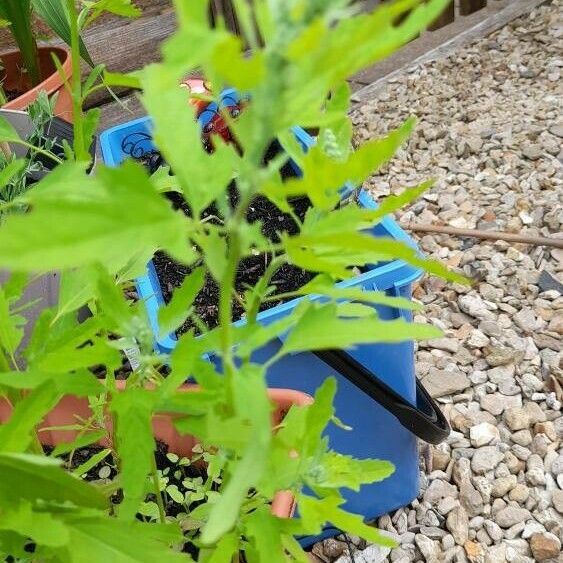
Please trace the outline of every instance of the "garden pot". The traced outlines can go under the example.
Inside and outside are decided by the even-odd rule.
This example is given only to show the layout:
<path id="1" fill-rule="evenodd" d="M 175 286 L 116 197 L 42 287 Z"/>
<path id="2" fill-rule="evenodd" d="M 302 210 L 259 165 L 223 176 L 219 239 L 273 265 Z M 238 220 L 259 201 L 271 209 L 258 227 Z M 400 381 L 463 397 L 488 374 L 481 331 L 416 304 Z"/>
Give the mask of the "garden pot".
<path id="1" fill-rule="evenodd" d="M 59 59 L 66 77 L 70 79 L 72 72 L 72 64 L 70 52 L 66 47 L 38 47 L 41 74 L 44 80 L 39 84 L 31 89 L 28 76 L 22 69 L 21 55 L 19 51 L 12 51 L 0 55 L 0 59 L 3 70 L 4 79 L 0 80 L 5 90 L 21 92 L 19 96 L 2 106 L 5 109 L 24 110 L 36 99 L 39 92 L 44 90 L 50 96 L 58 94 L 55 110 L 56 115 L 67 121 L 72 122 L 72 100 L 71 95 L 66 88 L 60 75 L 56 68 L 52 58 L 53 54 Z"/>
<path id="2" fill-rule="evenodd" d="M 358 492 L 347 490 L 343 492 L 346 510 L 363 515 L 368 521 L 406 505 L 419 494 L 418 437 L 437 442 L 444 439 L 450 429 L 437 406 L 416 380 L 414 366 L 414 341 L 406 341 L 402 343 L 361 345 L 346 353 L 344 359 L 309 352 L 290 355 L 272 365 L 267 372 L 268 386 L 290 386 L 312 395 L 328 376 L 335 375 L 339 383 L 335 403 L 336 415 L 354 430 L 350 431 L 333 424 L 326 431 L 331 449 L 360 458 L 376 458 L 391 461 L 395 467 L 395 474 L 379 483 L 362 486 Z M 412 284 L 422 276 L 422 271 L 400 260 L 367 265 L 357 277 L 341 282 L 339 286 L 345 288 L 356 287 L 368 291 L 379 290 L 391 296 L 411 298 Z M 143 118 L 110 129 L 101 135 L 101 148 L 105 163 L 114 167 L 130 156 L 138 157 L 144 153 L 153 150 L 150 119 Z M 155 348 L 164 353 L 170 353 L 176 345 L 175 334 L 159 338 L 158 312 L 164 301 L 154 264 L 150 261 L 145 275 L 136 280 L 139 297 L 145 303 L 155 338 Z M 370 229 L 373 236 L 397 240 L 416 248 L 415 243 L 389 216 Z M 266 325 L 285 317 L 301 300 L 295 299 L 259 313 L 258 321 Z M 254 354 L 252 360 L 263 365 L 280 351 L 282 340 L 276 338 Z M 378 316 L 383 320 L 403 319 L 412 321 L 411 311 L 376 305 Z M 344 187 L 343 196 L 356 196 L 359 204 L 366 208 L 376 208 L 376 204 L 366 191 L 355 193 L 348 187 Z M 305 150 L 315 142 L 303 129 L 295 127 L 292 131 Z M 338 534 L 340 530 L 327 526 L 321 538 Z M 304 546 L 310 545 L 321 537 L 301 539 Z M 218 358 L 210 358 L 220 367 Z"/>
<path id="3" fill-rule="evenodd" d="M 48 446 L 55 446 L 61 443 L 71 442 L 77 437 L 78 432 L 74 430 L 53 430 L 49 429 L 76 424 L 77 418 L 86 419 L 91 418 L 92 414 L 87 398 L 66 395 L 44 419 L 40 426 L 39 437 L 42 444 Z M 174 414 L 166 413 L 160 413 L 155 415 L 152 422 L 154 436 L 156 440 L 163 442 L 168 446 L 169 452 L 174 453 L 181 457 L 192 457 L 193 449 L 197 442 L 193 436 L 179 434 L 173 425 Z M 277 406 L 272 416 L 272 426 L 279 424 L 291 406 L 304 406 L 312 403 L 312 397 L 304 393 L 288 389 L 268 389 L 269 399 Z M 294 498 L 290 492 L 282 491 L 275 496 L 272 505 L 272 512 L 279 517 L 291 517 L 294 510 Z M 0 397 L 0 424 L 4 423 L 9 419 L 12 409 L 10 404 L 7 400 Z M 179 388 L 178 392 L 199 392 L 199 386 L 187 384 Z M 105 447 L 111 447 L 111 438 L 100 441 L 98 445 Z M 124 390 L 126 382 L 119 379 L 116 383 L 118 390 Z M 108 432 L 112 435 L 111 420 L 108 416 Z"/>

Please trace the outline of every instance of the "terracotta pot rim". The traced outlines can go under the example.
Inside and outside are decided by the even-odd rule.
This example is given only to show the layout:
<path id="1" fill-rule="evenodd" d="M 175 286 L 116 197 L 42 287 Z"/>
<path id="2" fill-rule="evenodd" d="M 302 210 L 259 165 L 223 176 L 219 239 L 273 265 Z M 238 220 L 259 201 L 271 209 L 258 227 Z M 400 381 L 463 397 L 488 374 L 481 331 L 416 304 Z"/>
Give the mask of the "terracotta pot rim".
<path id="1" fill-rule="evenodd" d="M 269 388 L 268 393 L 269 397 L 282 411 L 292 405 L 305 406 L 313 403 L 313 397 L 303 392 L 291 389 Z M 293 515 L 295 508 L 295 499 L 291 491 L 279 491 L 272 501 L 271 510 L 274 515 L 280 518 L 289 518 Z M 73 416 L 82 408 L 89 408 L 85 402 L 84 398 L 80 398 L 67 394 L 64 399 L 56 405 L 50 414 L 56 412 L 71 412 Z M 173 441 L 168 442 L 165 436 L 157 436 L 158 432 L 154 424 L 164 427 L 173 427 L 171 421 L 174 413 L 155 413 L 153 420 L 153 431 L 155 438 L 166 442 L 169 447 L 173 448 Z M 45 442 L 40 434 L 40 440 L 49 445 L 54 445 L 58 442 L 63 442 L 70 438 L 65 433 L 65 439 L 58 433 L 44 434 Z M 178 391 L 183 392 L 197 392 L 201 389 L 199 385 L 190 383 L 179 386 Z M 116 388 L 122 392 L 126 386 L 126 380 L 116 380 Z M 0 414 L 6 414 L 6 406 L 10 410 L 9 404 L 0 400 Z M 66 421 L 70 420 L 71 416 L 66 416 Z M 45 419 L 48 420 L 49 414 Z M 2 419 L 0 415 L 0 423 Z"/>
<path id="2" fill-rule="evenodd" d="M 57 70 L 56 70 L 35 87 L 29 90 L 2 106 L 2 109 L 20 109 L 28 105 L 36 98 L 40 91 L 45 91 L 48 95 L 52 95 L 57 91 L 65 87 L 63 81 Z M 72 67 L 72 62 L 70 50 L 61 46 L 38 46 L 38 52 L 48 52 L 57 54 L 62 62 L 62 69 L 67 77 L 71 77 Z M 14 50 L 0 53 L 0 58 L 16 56 L 19 52 L 18 50 Z"/>

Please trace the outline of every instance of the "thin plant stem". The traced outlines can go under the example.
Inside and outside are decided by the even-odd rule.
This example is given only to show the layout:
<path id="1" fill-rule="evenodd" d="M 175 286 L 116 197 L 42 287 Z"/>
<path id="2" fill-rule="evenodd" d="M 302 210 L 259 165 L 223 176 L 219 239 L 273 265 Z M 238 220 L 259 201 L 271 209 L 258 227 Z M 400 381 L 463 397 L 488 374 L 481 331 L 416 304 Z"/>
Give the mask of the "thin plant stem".
<path id="1" fill-rule="evenodd" d="M 284 257 L 280 255 L 273 258 L 266 270 L 261 280 L 265 289 L 269 286 L 271 279 L 275 273 L 283 263 Z M 255 324 L 261 302 L 261 295 L 255 293 L 250 303 L 247 315 L 247 320 L 248 324 Z"/>
<path id="2" fill-rule="evenodd" d="M 62 164 L 63 160 L 52 153 L 51 152 L 36 146 L 21 139 L 15 139 L 10 142 L 21 145 L 36 152 L 36 153 L 41 154 L 45 156 L 53 161 L 58 164 Z"/>
<path id="3" fill-rule="evenodd" d="M 166 515 L 165 510 L 164 503 L 160 489 L 160 484 L 158 476 L 158 471 L 155 456 L 151 454 L 152 470 L 152 480 L 153 486 L 159 512 L 159 518 L 161 523 L 166 524 Z"/>
<path id="4" fill-rule="evenodd" d="M 67 0 L 67 6 L 69 14 L 71 37 L 71 49 L 72 75 L 71 79 L 72 89 L 71 93 L 72 97 L 73 107 L 74 135 L 74 152 L 76 160 L 88 160 L 89 157 L 84 145 L 84 125 L 82 115 L 82 91 L 81 78 L 80 55 L 80 38 L 77 17 L 75 2 L 74 0 Z"/>

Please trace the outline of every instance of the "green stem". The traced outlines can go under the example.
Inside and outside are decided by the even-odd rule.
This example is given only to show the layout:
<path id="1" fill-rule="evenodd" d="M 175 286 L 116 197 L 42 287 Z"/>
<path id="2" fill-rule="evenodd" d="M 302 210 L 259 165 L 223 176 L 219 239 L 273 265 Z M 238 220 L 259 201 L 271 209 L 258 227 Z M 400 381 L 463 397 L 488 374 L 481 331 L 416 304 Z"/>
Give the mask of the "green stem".
<path id="1" fill-rule="evenodd" d="M 258 314 L 261 302 L 263 301 L 261 292 L 265 290 L 269 286 L 271 279 L 275 273 L 283 263 L 284 257 L 280 255 L 273 258 L 268 266 L 257 287 L 258 291 L 254 294 L 247 313 L 247 321 L 248 325 L 256 323 L 256 319 Z"/>
<path id="2" fill-rule="evenodd" d="M 154 455 L 151 455 L 152 465 L 152 481 L 154 489 L 154 493 L 156 497 L 157 504 L 159 512 L 159 518 L 161 523 L 164 524 L 166 523 L 166 516 L 164 504 L 161 491 L 160 490 L 160 485 L 158 475 L 158 471 Z"/>
<path id="3" fill-rule="evenodd" d="M 52 153 L 39 147 L 37 147 L 32 144 L 20 139 L 11 139 L 10 142 L 21 145 L 39 154 L 41 154 L 58 164 L 60 164 L 64 161 Z"/>
<path id="4" fill-rule="evenodd" d="M 70 46 L 71 44 L 72 72 L 72 91 L 71 91 L 73 106 L 74 136 L 74 152 L 76 160 L 89 160 L 89 156 L 84 145 L 84 126 L 82 114 L 82 94 L 80 56 L 80 36 L 79 32 L 76 8 L 74 0 L 67 0 L 67 6 L 69 14 L 71 37 Z"/>
<path id="5" fill-rule="evenodd" d="M 231 300 L 232 290 L 235 284 L 236 273 L 240 255 L 238 246 L 239 242 L 239 234 L 235 229 L 229 238 L 228 247 L 230 251 L 226 268 L 220 285 L 219 306 L 219 318 L 221 330 L 221 348 L 228 404 L 233 405 L 234 389 L 234 379 L 235 367 L 232 350 L 232 304 Z"/>

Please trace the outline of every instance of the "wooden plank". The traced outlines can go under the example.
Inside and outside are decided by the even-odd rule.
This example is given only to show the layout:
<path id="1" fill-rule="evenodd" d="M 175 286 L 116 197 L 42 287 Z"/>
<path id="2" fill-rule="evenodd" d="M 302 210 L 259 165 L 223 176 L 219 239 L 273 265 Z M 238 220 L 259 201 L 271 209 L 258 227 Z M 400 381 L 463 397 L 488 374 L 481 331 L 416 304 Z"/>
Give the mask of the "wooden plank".
<path id="1" fill-rule="evenodd" d="M 105 104 L 100 108 L 102 112 L 98 132 L 99 133 L 109 128 L 146 115 L 146 112 L 139 99 L 137 94 L 131 94 L 119 100 Z"/>
<path id="2" fill-rule="evenodd" d="M 103 62 L 110 71 L 117 72 L 130 72 L 141 68 L 146 64 L 160 60 L 160 45 L 177 28 L 173 11 L 169 9 L 158 16 L 129 21 L 126 25 L 114 28 L 108 28 L 104 27 L 93 30 L 85 36 L 85 41 L 95 61 Z M 110 93 L 101 89 L 88 99 L 86 106 L 90 107 L 102 104 L 112 99 Z M 123 91 L 118 91 L 123 96 Z M 89 70 L 84 66 L 85 71 Z"/>
<path id="3" fill-rule="evenodd" d="M 441 28 L 455 21 L 455 5 L 453 0 L 451 0 L 448 5 L 442 13 L 428 28 L 429 31 L 433 31 Z"/>
<path id="4" fill-rule="evenodd" d="M 147 63 L 155 61 L 159 58 L 159 47 L 162 41 L 172 34 L 176 27 L 174 12 L 168 10 L 155 17 L 133 20 L 124 25 L 114 28 L 100 27 L 85 35 L 85 41 L 95 61 L 103 62 L 110 71 L 127 72 L 138 69 Z"/>
<path id="5" fill-rule="evenodd" d="M 169 9 L 170 5 L 170 0 L 135 0 L 135 4 L 141 9 L 142 13 L 141 18 L 152 18 Z M 119 27 L 126 24 L 130 20 L 110 14 L 104 14 L 96 20 L 88 31 L 90 33 L 98 28 L 103 27 L 107 29 Z M 5 28 L 0 28 L 0 50 L 2 51 L 15 48 L 15 43 L 10 32 Z M 42 21 L 35 17 L 33 26 L 38 36 L 45 40 L 51 39 L 55 36 L 52 32 Z"/>
<path id="6" fill-rule="evenodd" d="M 487 5 L 487 0 L 460 0 L 459 11 L 460 15 L 468 15 L 483 8 Z"/>

